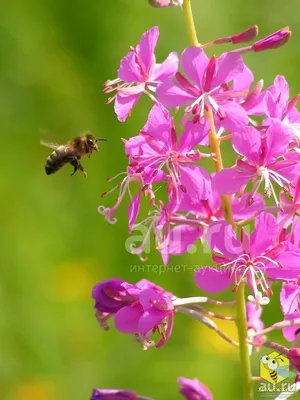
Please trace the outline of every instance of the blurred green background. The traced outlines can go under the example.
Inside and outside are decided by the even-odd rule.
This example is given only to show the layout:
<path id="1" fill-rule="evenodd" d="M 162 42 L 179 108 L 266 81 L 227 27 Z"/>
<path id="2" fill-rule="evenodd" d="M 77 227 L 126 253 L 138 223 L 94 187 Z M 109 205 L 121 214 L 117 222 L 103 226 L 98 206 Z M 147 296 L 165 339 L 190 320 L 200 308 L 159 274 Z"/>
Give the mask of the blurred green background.
<path id="1" fill-rule="evenodd" d="M 92 286 L 98 281 L 115 276 L 134 282 L 143 277 L 151 279 L 180 296 L 199 295 L 191 272 L 172 273 L 130 272 L 130 266 L 143 263 L 126 251 L 124 245 L 127 236 L 126 203 L 119 209 L 117 225 L 109 226 L 96 211 L 99 204 L 112 205 L 116 195 L 101 200 L 100 194 L 112 187 L 105 179 L 124 170 L 126 165 L 121 137 L 127 138 L 136 134 L 143 125 L 150 107 L 150 100 L 144 97 L 126 124 L 118 123 L 112 105 L 104 106 L 105 96 L 101 94 L 103 81 L 115 78 L 120 58 L 124 56 L 130 45 L 135 45 L 144 31 L 159 24 L 161 34 L 156 53 L 158 61 L 162 61 L 171 50 L 181 52 L 188 43 L 182 12 L 178 9 L 151 9 L 146 0 L 84 0 L 13 0 L 0 5 L 0 56 L 1 191 L 0 204 L 1 210 L 0 351 L 0 398 L 7 400 L 88 400 L 93 387 L 128 388 L 159 400 L 171 400 L 179 397 L 176 376 L 197 377 L 211 387 L 216 399 L 241 400 L 241 393 L 238 357 L 235 350 L 220 341 L 214 333 L 181 315 L 176 316 L 174 331 L 170 341 L 161 349 L 143 352 L 130 336 L 123 335 L 112 329 L 108 332 L 101 331 L 94 317 L 93 304 L 90 294 Z M 262 37 L 288 24 L 293 29 L 293 40 L 281 50 L 249 55 L 244 58 L 258 79 L 264 78 L 267 86 L 277 74 L 285 74 L 290 83 L 292 96 L 296 94 L 300 84 L 299 68 L 300 62 L 300 7 L 299 0 L 267 0 L 263 1 L 215 0 L 208 2 L 193 0 L 195 18 L 200 41 L 205 42 L 218 37 L 235 33 L 257 23 Z M 45 176 L 44 164 L 49 151 L 38 144 L 42 138 L 63 142 L 89 129 L 100 137 L 107 137 L 109 142 L 101 144 L 101 152 L 83 163 L 89 175 L 87 180 L 79 173 L 70 179 L 71 166 L 52 176 Z M 170 264 L 202 265 L 210 261 L 198 252 L 187 257 L 172 258 Z M 266 325 L 281 318 L 275 293 L 274 302 L 264 310 Z M 159 254 L 151 253 L 146 264 L 162 265 Z M 219 325 L 231 336 L 237 335 L 228 323 Z M 258 356 L 253 357 L 253 370 L 258 374 Z M 226 48 L 214 48 L 221 53 Z M 282 339 L 279 333 L 271 337 Z"/>

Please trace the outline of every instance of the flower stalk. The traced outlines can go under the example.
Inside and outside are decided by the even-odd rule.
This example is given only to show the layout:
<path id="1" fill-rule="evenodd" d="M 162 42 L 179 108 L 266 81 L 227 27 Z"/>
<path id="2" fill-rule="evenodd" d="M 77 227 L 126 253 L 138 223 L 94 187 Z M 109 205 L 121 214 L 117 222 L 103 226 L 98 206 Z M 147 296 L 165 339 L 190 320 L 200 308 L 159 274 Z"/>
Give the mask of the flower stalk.
<path id="1" fill-rule="evenodd" d="M 191 0 L 184 0 L 183 3 L 183 9 L 185 17 L 189 38 L 191 45 L 196 46 L 198 45 L 198 40 L 196 31 L 194 21 L 191 4 Z"/>
<path id="2" fill-rule="evenodd" d="M 244 400 L 253 400 L 252 384 L 252 380 L 250 360 L 248 349 L 248 345 L 246 340 L 247 336 L 247 322 L 246 318 L 245 295 L 245 284 L 241 283 L 236 294 L 237 304 L 237 314 L 236 323 L 238 331 L 239 343 L 240 360 L 241 364 L 242 375 L 242 379 L 244 395 Z"/>
<path id="3" fill-rule="evenodd" d="M 244 400 L 253 400 L 251 367 L 247 341 L 247 327 L 246 310 L 244 288 L 244 284 L 241 282 L 236 294 L 236 301 L 237 299 L 236 310 L 237 314 L 236 319 L 236 323 L 238 331 L 240 359 L 242 374 L 243 392 Z M 217 173 L 223 169 L 223 163 L 220 142 L 217 136 L 215 126 L 213 114 L 211 107 L 208 107 L 205 111 L 205 115 L 210 123 L 209 141 L 210 147 L 215 156 L 215 167 Z M 190 0 L 184 0 L 183 7 L 191 44 L 197 46 L 198 42 Z M 225 219 L 234 227 L 235 225 L 233 217 L 231 204 L 229 196 L 222 195 L 221 200 Z"/>

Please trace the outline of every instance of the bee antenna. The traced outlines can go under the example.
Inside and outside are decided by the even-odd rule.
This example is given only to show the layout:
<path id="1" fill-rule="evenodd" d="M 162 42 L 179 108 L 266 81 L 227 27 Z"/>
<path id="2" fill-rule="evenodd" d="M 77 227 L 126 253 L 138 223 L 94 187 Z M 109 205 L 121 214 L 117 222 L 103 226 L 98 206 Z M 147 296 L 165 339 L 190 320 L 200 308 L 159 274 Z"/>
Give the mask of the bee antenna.
<path id="1" fill-rule="evenodd" d="M 107 139 L 103 138 L 99 138 L 95 140 L 97 141 L 95 142 L 102 141 L 107 141 Z"/>

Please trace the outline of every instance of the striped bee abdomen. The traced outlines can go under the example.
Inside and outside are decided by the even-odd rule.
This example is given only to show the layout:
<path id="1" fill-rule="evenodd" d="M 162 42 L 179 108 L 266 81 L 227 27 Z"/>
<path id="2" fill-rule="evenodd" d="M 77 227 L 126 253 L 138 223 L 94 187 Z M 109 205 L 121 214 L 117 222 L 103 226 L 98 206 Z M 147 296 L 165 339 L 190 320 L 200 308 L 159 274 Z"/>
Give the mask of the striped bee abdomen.
<path id="1" fill-rule="evenodd" d="M 67 163 L 70 161 L 70 156 L 68 151 L 66 151 L 66 147 L 64 146 L 60 146 L 60 147 L 50 154 L 50 155 L 47 159 L 45 166 L 45 170 L 47 175 L 49 175 L 55 173 Z"/>

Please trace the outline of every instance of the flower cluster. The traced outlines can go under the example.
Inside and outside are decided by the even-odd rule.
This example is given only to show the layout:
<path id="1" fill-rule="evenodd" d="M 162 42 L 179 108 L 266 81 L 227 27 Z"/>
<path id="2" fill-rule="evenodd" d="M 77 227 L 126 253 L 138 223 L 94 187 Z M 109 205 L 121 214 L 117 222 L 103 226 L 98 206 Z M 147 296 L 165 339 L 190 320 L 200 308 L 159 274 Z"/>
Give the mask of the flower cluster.
<path id="1" fill-rule="evenodd" d="M 186 400 L 213 400 L 213 397 L 210 391 L 205 385 L 201 383 L 196 379 L 188 379 L 183 377 L 179 377 L 178 382 L 180 386 L 180 392 Z M 145 397 L 140 396 L 135 392 L 126 390 L 102 389 L 94 389 L 92 395 L 91 400 L 152 400 Z"/>
<path id="2" fill-rule="evenodd" d="M 102 194 L 103 199 L 115 190 L 119 192 L 116 203 L 111 207 L 100 205 L 98 210 L 109 223 L 117 223 L 116 211 L 128 193 L 128 231 L 143 227 L 143 237 L 140 243 L 131 245 L 130 251 L 145 261 L 147 244 L 153 232 L 156 250 L 160 252 L 164 263 L 168 264 L 170 256 L 187 253 L 194 243 L 206 240 L 212 252 L 213 265 L 197 270 L 194 277 L 197 287 L 209 293 L 217 293 L 230 287 L 236 293 L 242 285 L 247 287 L 247 337 L 249 348 L 264 346 L 267 332 L 276 328 L 283 329 L 283 336 L 293 343 L 294 352 L 300 333 L 300 177 L 300 114 L 296 107 L 299 96 L 290 97 L 289 86 L 283 75 L 276 76 L 272 85 L 263 90 L 263 80 L 256 81 L 242 58 L 245 53 L 276 49 L 288 41 L 291 34 L 289 28 L 284 28 L 248 46 L 235 49 L 217 56 L 208 57 L 205 51 L 207 47 L 228 43 L 236 45 L 254 40 L 259 32 L 256 25 L 240 33 L 184 49 L 180 57 L 172 51 L 162 63 L 157 63 L 154 53 L 159 34 L 159 27 L 154 27 L 143 34 L 138 44 L 121 60 L 117 78 L 106 82 L 104 93 L 115 93 L 106 102 L 114 102 L 114 110 L 120 122 L 125 122 L 143 94 L 152 102 L 146 123 L 132 137 L 123 140 L 128 163 L 124 171 L 108 181 L 119 180 L 114 188 Z M 239 345 L 224 335 L 210 318 L 236 319 L 216 314 L 202 307 L 199 303 L 222 304 L 203 297 L 179 299 L 171 293 L 144 279 L 133 285 L 117 278 L 96 284 L 93 290 L 97 318 L 103 327 L 108 328 L 107 320 L 112 316 L 117 330 L 131 334 L 145 349 L 151 346 L 161 347 L 171 335 L 175 312 L 179 311 L 201 322 L 234 345 Z M 282 282 L 280 300 L 285 320 L 265 329 L 261 317 L 263 307 L 271 301 L 273 282 Z M 186 399 L 213 399 L 209 390 L 197 381 L 179 378 L 180 390 Z M 220 147 L 225 140 L 230 144 L 233 154 L 230 165 L 223 167 Z M 95 390 L 93 398 L 119 398 L 138 399 L 130 391 L 121 397 L 109 397 L 106 391 Z M 183 4 L 178 1 L 150 1 L 153 6 L 160 7 Z M 141 204 L 146 200 L 149 214 L 142 216 Z M 149 340 L 152 333 L 158 333 L 158 341 Z M 215 166 L 215 171 L 206 167 L 209 163 Z M 281 352 L 288 354 L 288 349 Z"/>

